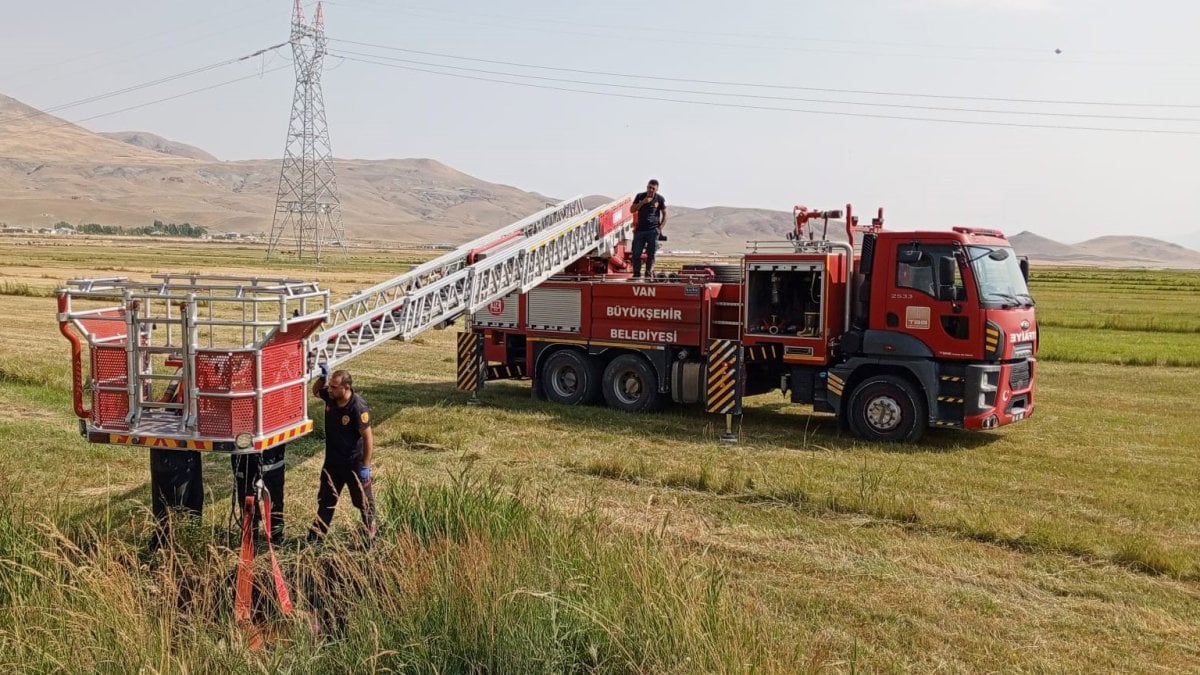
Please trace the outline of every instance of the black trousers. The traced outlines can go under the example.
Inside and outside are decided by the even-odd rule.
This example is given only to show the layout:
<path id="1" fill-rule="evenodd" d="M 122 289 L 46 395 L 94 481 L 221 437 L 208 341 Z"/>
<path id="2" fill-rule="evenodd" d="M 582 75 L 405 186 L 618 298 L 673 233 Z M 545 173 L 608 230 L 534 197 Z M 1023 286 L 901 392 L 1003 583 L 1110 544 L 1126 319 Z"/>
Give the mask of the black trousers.
<path id="1" fill-rule="evenodd" d="M 333 463 L 326 460 L 322 468 L 318 498 L 318 512 L 309 534 L 310 539 L 322 537 L 327 533 L 343 488 L 348 488 L 352 504 L 360 510 L 363 523 L 369 535 L 374 535 L 376 526 L 374 497 L 371 482 L 360 483 L 356 471 L 357 465 L 342 463 Z"/>
<path id="2" fill-rule="evenodd" d="M 157 448 L 150 448 L 150 469 L 152 500 L 152 511 L 157 523 L 154 539 L 154 546 L 160 546 L 170 539 L 172 518 L 178 515 L 198 518 L 202 513 L 204 495 L 203 488 L 201 457 L 200 452 Z"/>
<path id="3" fill-rule="evenodd" d="M 648 276 L 652 273 L 655 260 L 659 233 L 658 229 L 647 230 L 635 232 L 633 239 L 631 252 L 633 265 L 633 275 L 636 277 L 641 275 L 643 249 L 646 255 L 646 275 Z"/>
<path id="4" fill-rule="evenodd" d="M 284 463 L 286 443 L 257 453 L 231 455 L 231 464 L 235 481 L 235 493 L 239 509 L 239 523 L 244 520 L 245 497 L 256 494 L 255 486 L 260 477 L 271 499 L 271 508 L 270 537 L 276 545 L 282 541 L 284 530 L 284 490 L 285 476 Z M 261 506 L 256 503 L 253 519 L 254 527 L 258 526 L 261 520 Z"/>

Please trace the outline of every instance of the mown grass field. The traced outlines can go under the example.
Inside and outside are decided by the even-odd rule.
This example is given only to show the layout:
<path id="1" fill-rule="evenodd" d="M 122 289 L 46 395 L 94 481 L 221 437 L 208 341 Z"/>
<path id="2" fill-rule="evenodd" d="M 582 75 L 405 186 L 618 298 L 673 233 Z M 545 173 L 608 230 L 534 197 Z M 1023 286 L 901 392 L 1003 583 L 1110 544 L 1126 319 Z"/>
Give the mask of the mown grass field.
<path id="1" fill-rule="evenodd" d="M 807 672 L 830 671 L 1176 672 L 1200 669 L 1200 512 L 1196 382 L 1200 356 L 1200 273 L 1071 269 L 1034 270 L 1041 339 L 1037 414 L 1024 423 L 987 434 L 932 432 L 919 446 L 875 447 L 838 433 L 832 420 L 770 394 L 750 400 L 736 447 L 718 444 L 719 420 L 684 407 L 637 418 L 602 408 L 560 408 L 531 400 L 525 383 L 490 383 L 477 407 L 454 389 L 453 332 L 430 332 L 412 343 L 384 345 L 349 364 L 376 415 L 378 489 L 384 492 L 382 542 L 366 553 L 353 546 L 353 509 L 339 509 L 336 542 L 327 550 L 285 546 L 284 567 L 294 583 L 331 565 L 359 583 L 339 583 L 327 596 L 346 622 L 338 634 L 314 641 L 303 619 L 274 622 L 267 651 L 252 655 L 231 614 L 226 582 L 235 558 L 226 524 L 232 483 L 226 457 L 206 460 L 207 514 L 167 562 L 144 553 L 149 530 L 147 461 L 143 452 L 117 446 L 89 446 L 78 437 L 69 401 L 66 342 L 57 334 L 51 290 L 69 276 L 199 270 L 238 273 L 264 269 L 260 251 L 236 246 L 137 242 L 35 247 L 0 238 L 0 441 L 0 663 L 22 671 L 401 670 L 424 672 Z M 281 266 L 276 271 L 320 278 L 338 297 L 392 275 L 415 257 L 390 251 L 321 267 Z M 314 510 L 321 441 L 313 437 L 289 447 L 287 508 L 289 539 L 299 539 Z M 182 586 L 192 590 L 183 612 L 173 602 Z"/>

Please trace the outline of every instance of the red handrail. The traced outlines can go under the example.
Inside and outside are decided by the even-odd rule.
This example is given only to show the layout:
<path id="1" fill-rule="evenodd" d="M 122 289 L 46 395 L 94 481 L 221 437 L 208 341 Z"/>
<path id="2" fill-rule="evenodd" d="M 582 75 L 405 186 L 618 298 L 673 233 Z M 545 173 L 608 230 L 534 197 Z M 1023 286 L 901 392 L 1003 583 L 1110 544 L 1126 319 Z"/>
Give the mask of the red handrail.
<path id="1" fill-rule="evenodd" d="M 86 419 L 91 417 L 91 411 L 85 408 L 83 404 L 83 394 L 84 387 L 82 377 L 82 348 L 79 338 L 70 330 L 70 321 L 66 318 L 68 313 L 68 298 L 66 293 L 58 293 L 58 310 L 60 331 L 71 344 L 72 358 L 72 390 L 74 411 L 78 417 Z"/>

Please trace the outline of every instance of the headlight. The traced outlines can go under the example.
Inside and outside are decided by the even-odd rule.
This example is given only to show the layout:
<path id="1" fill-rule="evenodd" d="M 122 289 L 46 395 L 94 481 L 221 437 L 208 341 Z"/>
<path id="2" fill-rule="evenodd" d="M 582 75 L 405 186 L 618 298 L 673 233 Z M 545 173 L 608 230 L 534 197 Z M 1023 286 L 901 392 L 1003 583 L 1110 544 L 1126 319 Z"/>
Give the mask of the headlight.
<path id="1" fill-rule="evenodd" d="M 245 432 L 241 432 L 235 438 L 235 446 L 239 449 L 246 449 L 252 446 L 253 439 L 252 434 Z"/>

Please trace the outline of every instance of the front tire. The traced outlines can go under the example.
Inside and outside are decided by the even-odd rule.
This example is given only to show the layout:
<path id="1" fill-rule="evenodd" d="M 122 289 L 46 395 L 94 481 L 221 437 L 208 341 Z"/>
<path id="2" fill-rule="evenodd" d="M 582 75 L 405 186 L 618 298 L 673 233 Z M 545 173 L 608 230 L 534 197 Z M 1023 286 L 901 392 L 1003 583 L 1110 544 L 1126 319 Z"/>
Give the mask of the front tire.
<path id="1" fill-rule="evenodd" d="M 603 396 L 610 407 L 628 412 L 645 412 L 657 409 L 663 404 L 663 398 L 658 391 L 658 381 L 654 369 L 646 359 L 636 354 L 623 354 L 613 359 L 604 371 L 603 384 Z"/>
<path id="2" fill-rule="evenodd" d="M 913 443 L 921 437 L 928 423 L 927 405 L 923 394 L 907 380 L 893 375 L 879 375 L 865 380 L 859 384 L 850 398 L 847 419 L 850 429 L 859 437 L 869 441 L 895 443 Z"/>
<path id="3" fill-rule="evenodd" d="M 564 349 L 550 355 L 542 368 L 541 387 L 546 398 L 553 402 L 566 405 L 584 405 L 599 401 L 602 377 L 599 365 L 594 358 L 574 349 Z"/>

